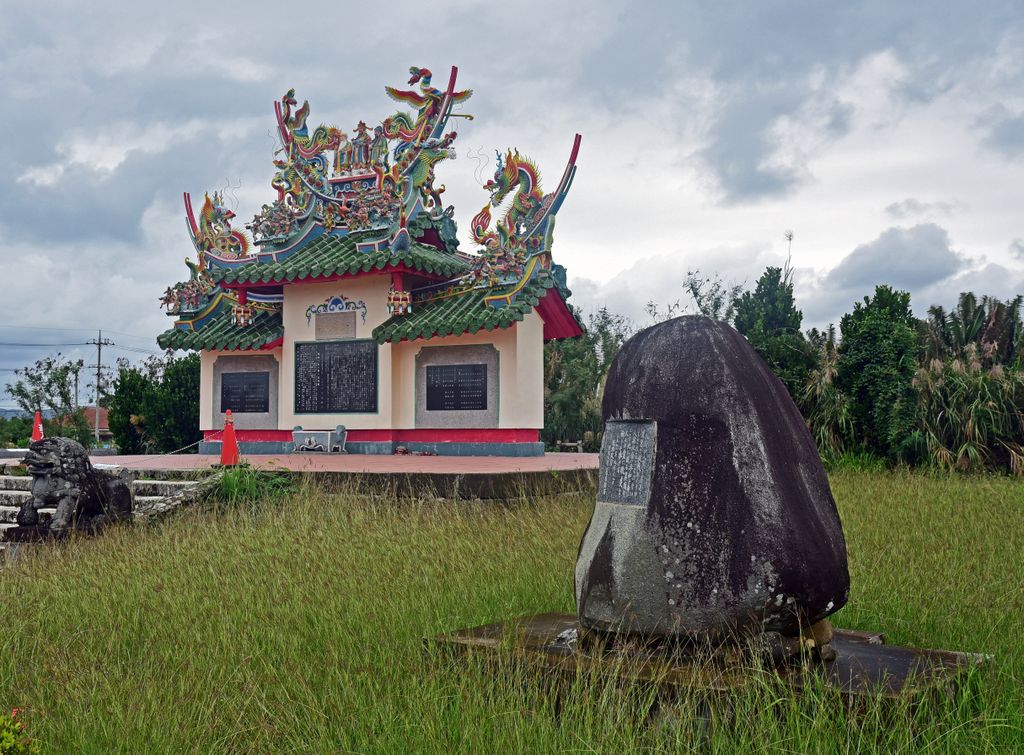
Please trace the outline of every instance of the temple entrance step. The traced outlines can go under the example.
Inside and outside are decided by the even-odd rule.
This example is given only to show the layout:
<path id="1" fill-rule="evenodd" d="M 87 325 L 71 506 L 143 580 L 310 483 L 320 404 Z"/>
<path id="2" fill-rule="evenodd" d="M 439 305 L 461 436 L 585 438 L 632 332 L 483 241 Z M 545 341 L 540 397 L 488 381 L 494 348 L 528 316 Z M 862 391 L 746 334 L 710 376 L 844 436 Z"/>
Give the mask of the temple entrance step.
<path id="1" fill-rule="evenodd" d="M 28 491 L 31 486 L 31 477 L 26 475 L 22 476 L 17 476 L 0 474 L 0 491 Z"/>
<path id="2" fill-rule="evenodd" d="M 18 507 L 22 506 L 24 502 L 31 499 L 32 495 L 28 488 L 19 490 L 0 490 L 0 506 L 11 506 Z"/>
<path id="3" fill-rule="evenodd" d="M 20 505 L 16 506 L 0 504 L 0 524 L 14 524 L 18 513 L 20 509 Z M 56 508 L 43 508 L 38 510 L 41 523 L 47 523 L 55 512 Z"/>
<path id="4" fill-rule="evenodd" d="M 136 498 L 140 497 L 168 496 L 174 495 L 197 484 L 197 480 L 145 478 L 146 479 L 136 479 L 133 483 L 133 493 Z"/>
<path id="5" fill-rule="evenodd" d="M 136 472 L 137 478 L 132 481 L 133 510 L 137 518 L 145 518 L 146 512 L 168 510 L 180 503 L 180 494 L 197 485 L 210 474 L 210 470 L 146 470 Z M 15 548 L 8 548 L 5 539 L 6 531 L 16 526 L 17 515 L 22 505 L 32 497 L 30 490 L 32 477 L 0 475 L 0 567 L 4 564 L 8 556 L 14 557 Z M 41 524 L 48 524 L 55 512 L 55 508 L 43 508 L 38 510 Z M 23 551 L 34 546 L 29 543 L 20 543 L 17 547 Z"/>

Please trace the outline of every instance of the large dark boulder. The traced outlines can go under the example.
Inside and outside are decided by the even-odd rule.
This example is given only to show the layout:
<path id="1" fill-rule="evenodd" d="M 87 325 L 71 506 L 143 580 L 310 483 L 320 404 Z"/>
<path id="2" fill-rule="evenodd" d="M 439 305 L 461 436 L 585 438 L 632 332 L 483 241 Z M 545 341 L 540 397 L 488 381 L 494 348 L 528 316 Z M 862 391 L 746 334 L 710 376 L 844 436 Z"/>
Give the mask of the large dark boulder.
<path id="1" fill-rule="evenodd" d="M 764 630 L 792 633 L 837 611 L 848 599 L 849 579 L 842 527 L 816 446 L 786 389 L 738 331 L 705 317 L 682 317 L 647 328 L 626 342 L 610 369 L 602 402 L 605 427 L 597 504 L 580 546 L 575 575 L 577 608 L 584 627 L 666 637 L 713 637 Z"/>

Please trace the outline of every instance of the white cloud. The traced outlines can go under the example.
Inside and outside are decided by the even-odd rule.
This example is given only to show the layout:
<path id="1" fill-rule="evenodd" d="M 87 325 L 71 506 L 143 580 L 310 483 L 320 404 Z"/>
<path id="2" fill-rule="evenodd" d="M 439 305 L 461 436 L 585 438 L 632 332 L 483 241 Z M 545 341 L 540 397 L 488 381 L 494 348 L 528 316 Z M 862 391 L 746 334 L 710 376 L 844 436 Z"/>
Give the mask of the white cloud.
<path id="1" fill-rule="evenodd" d="M 102 131 L 91 133 L 72 133 L 56 147 L 60 159 L 54 163 L 29 167 L 16 179 L 20 183 L 27 183 L 42 187 L 51 186 L 58 182 L 68 168 L 74 166 L 81 166 L 104 176 L 111 176 L 133 151 L 145 154 L 159 154 L 166 151 L 177 142 L 194 137 L 207 126 L 203 121 L 190 120 L 181 124 L 156 123 L 146 124 L 123 122 L 106 125 Z"/>

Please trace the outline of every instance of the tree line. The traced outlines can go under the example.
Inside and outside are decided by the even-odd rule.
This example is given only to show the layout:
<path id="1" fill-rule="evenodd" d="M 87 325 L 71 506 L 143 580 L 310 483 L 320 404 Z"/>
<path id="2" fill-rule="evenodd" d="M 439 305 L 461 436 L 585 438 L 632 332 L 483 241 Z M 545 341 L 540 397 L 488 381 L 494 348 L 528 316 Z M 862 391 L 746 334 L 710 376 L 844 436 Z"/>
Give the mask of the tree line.
<path id="1" fill-rule="evenodd" d="M 118 359 L 116 375 L 109 385 L 100 386 L 99 404 L 107 408 L 109 428 L 118 451 L 123 454 L 166 453 L 183 448 L 188 449 L 200 440 L 199 413 L 200 358 L 196 353 L 179 356 L 169 353 L 163 356 L 153 356 L 139 365 Z M 44 413 L 44 433 L 48 436 L 69 437 L 89 447 L 95 439 L 83 408 L 78 405 L 77 395 L 78 379 L 84 363 L 56 354 L 37 361 L 32 365 L 16 371 L 16 380 L 7 385 L 8 393 L 27 416 L 0 419 L 0 445 L 8 447 L 27 447 L 32 431 L 31 416 L 38 410 Z"/>
<path id="2" fill-rule="evenodd" d="M 882 284 L 842 316 L 838 328 L 802 330 L 802 313 L 795 305 L 793 278 L 788 268 L 768 267 L 751 290 L 725 284 L 719 277 L 690 272 L 683 284 L 697 313 L 730 323 L 745 337 L 782 382 L 801 411 L 826 462 L 926 465 L 961 471 L 997 470 L 1024 475 L 1024 325 L 1021 320 L 1023 296 L 1006 301 L 964 292 L 952 311 L 933 305 L 923 319 L 912 315 L 909 293 Z M 562 441 L 582 441 L 585 450 L 598 451 L 601 437 L 600 402 L 607 370 L 622 344 L 637 329 L 628 319 L 602 308 L 586 318 L 583 337 L 573 341 L 549 342 L 545 347 L 545 391 L 546 425 L 542 437 L 552 450 Z M 678 301 L 665 306 L 649 303 L 646 311 L 654 323 L 683 313 Z"/>

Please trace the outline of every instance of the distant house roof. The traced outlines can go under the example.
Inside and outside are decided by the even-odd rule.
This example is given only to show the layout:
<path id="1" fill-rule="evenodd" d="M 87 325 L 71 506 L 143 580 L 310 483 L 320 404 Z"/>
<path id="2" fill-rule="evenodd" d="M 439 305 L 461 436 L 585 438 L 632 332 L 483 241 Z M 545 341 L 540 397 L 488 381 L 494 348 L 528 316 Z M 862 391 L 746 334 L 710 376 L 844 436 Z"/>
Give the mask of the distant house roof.
<path id="1" fill-rule="evenodd" d="M 95 431 L 97 414 L 95 406 L 85 406 L 80 408 L 85 412 L 85 417 L 90 429 Z M 99 407 L 99 428 L 101 432 L 109 430 L 108 409 L 104 407 Z"/>

